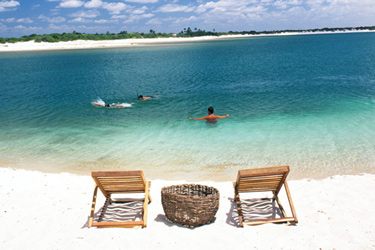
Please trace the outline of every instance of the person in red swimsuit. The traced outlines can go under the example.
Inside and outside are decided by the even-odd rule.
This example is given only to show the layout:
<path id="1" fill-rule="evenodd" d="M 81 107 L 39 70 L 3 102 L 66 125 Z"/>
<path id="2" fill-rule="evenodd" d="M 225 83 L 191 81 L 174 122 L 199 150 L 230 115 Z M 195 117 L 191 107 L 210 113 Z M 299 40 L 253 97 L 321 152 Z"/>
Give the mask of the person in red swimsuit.
<path id="1" fill-rule="evenodd" d="M 226 116 L 213 115 L 214 111 L 213 107 L 209 107 L 208 110 L 208 115 L 200 118 L 191 118 L 191 117 L 188 119 L 197 120 L 206 120 L 206 121 L 211 123 L 215 123 L 217 119 L 220 119 L 225 118 L 229 116 L 229 114 L 224 115 Z"/>

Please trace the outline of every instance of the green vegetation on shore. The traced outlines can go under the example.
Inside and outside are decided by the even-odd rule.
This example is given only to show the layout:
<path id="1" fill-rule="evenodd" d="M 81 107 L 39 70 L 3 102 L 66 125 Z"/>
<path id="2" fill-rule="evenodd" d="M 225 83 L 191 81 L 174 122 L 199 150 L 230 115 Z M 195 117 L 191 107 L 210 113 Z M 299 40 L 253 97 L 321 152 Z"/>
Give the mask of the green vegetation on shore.
<path id="1" fill-rule="evenodd" d="M 35 34 L 27 35 L 17 38 L 13 37 L 9 38 L 0 38 L 0 43 L 10 43 L 31 41 L 40 42 L 58 42 L 63 41 L 86 40 L 107 40 L 128 39 L 157 38 L 180 37 L 190 37 L 211 36 L 234 35 L 238 34 L 245 35 L 279 34 L 282 33 L 298 33 L 331 32 L 335 32 L 373 30 L 375 31 L 375 26 L 363 26 L 359 27 L 330 28 L 298 30 L 284 30 L 262 31 L 243 31 L 239 32 L 237 31 L 221 32 L 209 31 L 202 30 L 195 28 L 193 31 L 190 27 L 186 28 L 177 34 L 171 33 L 157 33 L 151 29 L 149 33 L 130 32 L 122 31 L 119 33 L 112 33 L 108 32 L 104 34 L 91 34 L 81 33 L 74 31 L 71 33 L 56 33 L 39 35 Z"/>

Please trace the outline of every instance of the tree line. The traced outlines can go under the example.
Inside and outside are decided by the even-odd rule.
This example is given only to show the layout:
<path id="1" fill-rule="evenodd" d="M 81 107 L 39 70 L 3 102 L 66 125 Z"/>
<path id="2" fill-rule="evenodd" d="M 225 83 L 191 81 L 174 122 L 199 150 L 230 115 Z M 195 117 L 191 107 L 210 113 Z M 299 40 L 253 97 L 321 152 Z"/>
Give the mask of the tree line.
<path id="1" fill-rule="evenodd" d="M 361 30 L 375 30 L 375 26 L 361 26 L 359 27 L 329 28 L 313 29 L 286 30 L 256 31 L 252 30 L 248 31 L 240 31 L 216 32 L 214 28 L 213 31 L 208 31 L 195 28 L 193 30 L 189 27 L 184 29 L 177 34 L 171 33 L 157 33 L 152 29 L 147 33 L 132 32 L 122 31 L 118 33 L 113 33 L 107 32 L 103 34 L 87 34 L 74 31 L 71 33 L 56 33 L 39 35 L 35 34 L 27 35 L 17 38 L 13 37 L 5 38 L 0 37 L 0 43 L 10 43 L 31 41 L 38 42 L 50 42 L 50 43 L 63 41 L 86 40 L 106 40 L 129 39 L 154 38 L 183 37 L 217 36 L 240 34 L 244 35 L 248 34 L 252 35 L 273 34 L 287 33 L 322 32 L 352 31 Z"/>
<path id="2" fill-rule="evenodd" d="M 362 26 L 358 27 L 351 27 L 331 28 L 326 28 L 328 27 L 317 29 L 319 28 L 311 29 L 306 29 L 290 30 L 292 29 L 282 30 L 262 31 L 257 32 L 253 30 L 249 31 L 243 31 L 239 32 L 235 31 L 230 31 L 226 33 L 229 34 L 243 34 L 241 35 L 248 34 L 254 35 L 267 34 L 271 34 L 292 33 L 304 33 L 325 32 L 338 32 L 353 31 L 374 30 L 375 32 L 375 26 Z"/>

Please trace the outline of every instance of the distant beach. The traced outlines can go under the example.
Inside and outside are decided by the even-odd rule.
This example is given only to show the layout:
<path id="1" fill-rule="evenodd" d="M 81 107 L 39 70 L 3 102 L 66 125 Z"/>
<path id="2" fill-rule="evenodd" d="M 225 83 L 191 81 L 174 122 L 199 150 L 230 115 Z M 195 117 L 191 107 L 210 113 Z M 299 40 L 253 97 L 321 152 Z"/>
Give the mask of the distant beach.
<path id="1" fill-rule="evenodd" d="M 169 38 L 157 38 L 135 39 L 107 40 L 96 41 L 88 40 L 79 40 L 73 41 L 52 43 L 44 42 L 37 43 L 33 41 L 0 44 L 0 52 L 34 51 L 63 50 L 86 49 L 115 48 L 150 45 L 155 44 L 170 43 L 193 42 L 215 40 L 236 39 L 254 37 L 277 36 L 307 35 L 329 34 L 350 33 L 358 33 L 375 32 L 368 30 L 350 30 L 343 32 L 339 31 L 325 32 L 300 32 L 302 33 L 294 32 L 270 34 L 250 35 L 234 35 L 214 36 L 210 36 L 186 38 L 179 38 L 175 37 Z"/>

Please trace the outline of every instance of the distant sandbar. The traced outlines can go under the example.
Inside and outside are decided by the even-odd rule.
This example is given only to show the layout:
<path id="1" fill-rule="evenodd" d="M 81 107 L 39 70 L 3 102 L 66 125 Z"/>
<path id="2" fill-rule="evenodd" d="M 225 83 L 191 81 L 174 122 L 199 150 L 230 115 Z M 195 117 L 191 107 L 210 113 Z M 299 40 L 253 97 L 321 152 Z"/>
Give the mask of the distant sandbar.
<path id="1" fill-rule="evenodd" d="M 136 46 L 155 45 L 165 43 L 193 42 L 210 40 L 231 39 L 246 38 L 251 37 L 274 36 L 299 35 L 329 34 L 344 33 L 375 32 L 368 30 L 357 30 L 351 31 L 317 32 L 302 32 L 300 33 L 294 32 L 270 34 L 250 35 L 251 34 L 243 35 L 234 35 L 214 36 L 210 36 L 186 38 L 177 37 L 165 38 L 156 38 L 134 39 L 105 40 L 96 41 L 88 40 L 79 40 L 53 43 L 43 42 L 34 42 L 34 41 L 10 43 L 0 44 L 0 52 L 36 51 L 61 50 L 88 49 L 111 48 L 131 47 Z"/>

